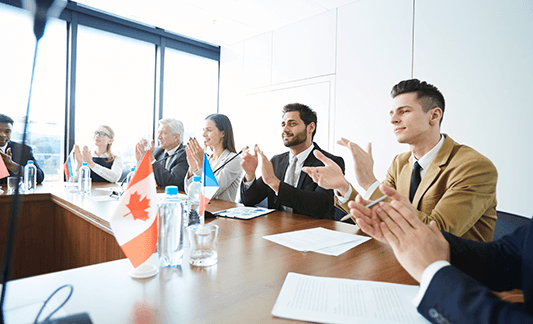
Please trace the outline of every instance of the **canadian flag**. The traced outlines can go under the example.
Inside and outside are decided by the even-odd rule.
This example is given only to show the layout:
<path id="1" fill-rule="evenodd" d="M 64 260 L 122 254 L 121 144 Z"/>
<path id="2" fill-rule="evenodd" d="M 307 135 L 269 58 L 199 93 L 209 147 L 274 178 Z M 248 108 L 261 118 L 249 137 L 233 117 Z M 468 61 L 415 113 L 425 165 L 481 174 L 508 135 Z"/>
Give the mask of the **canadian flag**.
<path id="1" fill-rule="evenodd" d="M 213 196 L 219 188 L 219 186 L 215 176 L 213 172 L 206 154 L 204 153 L 203 167 L 201 196 L 200 201 L 199 214 L 203 215 L 209 202 Z"/>
<path id="2" fill-rule="evenodd" d="M 136 268 L 142 264 L 156 251 L 157 237 L 157 209 L 156 186 L 155 178 L 149 156 L 149 150 L 144 155 L 132 179 L 127 188 L 121 197 L 117 208 L 110 221 L 111 228 L 118 243 L 134 267 Z"/>

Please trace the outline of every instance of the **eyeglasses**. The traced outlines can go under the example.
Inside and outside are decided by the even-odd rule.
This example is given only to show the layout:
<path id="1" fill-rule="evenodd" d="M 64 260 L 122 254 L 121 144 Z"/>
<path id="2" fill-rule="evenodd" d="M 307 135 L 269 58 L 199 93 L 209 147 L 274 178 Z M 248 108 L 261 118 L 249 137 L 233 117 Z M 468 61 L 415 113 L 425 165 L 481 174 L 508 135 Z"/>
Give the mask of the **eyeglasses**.
<path id="1" fill-rule="evenodd" d="M 94 136 L 98 136 L 102 137 L 106 136 L 111 139 L 111 136 L 108 134 L 104 132 L 96 131 L 94 132 Z"/>

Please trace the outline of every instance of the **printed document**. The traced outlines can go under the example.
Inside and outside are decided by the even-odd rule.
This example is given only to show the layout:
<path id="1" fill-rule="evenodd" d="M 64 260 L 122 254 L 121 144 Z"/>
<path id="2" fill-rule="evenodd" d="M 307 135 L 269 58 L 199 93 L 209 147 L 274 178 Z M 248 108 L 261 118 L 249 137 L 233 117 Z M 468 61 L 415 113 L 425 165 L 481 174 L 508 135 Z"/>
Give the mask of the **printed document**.
<path id="1" fill-rule="evenodd" d="M 416 323 L 430 323 L 419 314 L 411 301 L 419 291 L 419 286 L 415 286 L 368 281 L 310 276 L 293 273 L 288 273 L 276 302 L 272 311 L 272 315 L 279 317 L 297 320 L 324 323 L 369 323 L 373 324 Z"/>

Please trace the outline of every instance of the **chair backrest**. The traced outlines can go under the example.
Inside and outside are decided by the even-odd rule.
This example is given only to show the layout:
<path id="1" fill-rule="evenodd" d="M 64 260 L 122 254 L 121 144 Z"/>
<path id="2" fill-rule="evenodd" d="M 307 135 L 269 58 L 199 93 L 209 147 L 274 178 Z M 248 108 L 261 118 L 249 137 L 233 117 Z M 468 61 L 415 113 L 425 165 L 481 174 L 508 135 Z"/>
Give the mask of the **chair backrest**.
<path id="1" fill-rule="evenodd" d="M 493 240 L 496 240 L 506 235 L 512 233 L 516 229 L 521 226 L 526 225 L 527 223 L 533 221 L 529 218 L 528 218 L 501 211 L 497 211 L 497 217 L 498 217 L 496 222 Z"/>

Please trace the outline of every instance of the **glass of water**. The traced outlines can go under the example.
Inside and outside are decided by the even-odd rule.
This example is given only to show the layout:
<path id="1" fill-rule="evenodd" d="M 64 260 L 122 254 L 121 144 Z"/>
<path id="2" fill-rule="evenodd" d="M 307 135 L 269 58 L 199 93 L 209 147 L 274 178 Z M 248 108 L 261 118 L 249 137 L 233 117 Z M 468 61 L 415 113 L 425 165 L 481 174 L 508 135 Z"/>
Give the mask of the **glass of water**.
<path id="1" fill-rule="evenodd" d="M 188 234 L 190 246 L 189 247 L 189 263 L 194 266 L 205 267 L 215 265 L 218 260 L 218 226 L 213 224 L 207 224 L 205 225 L 193 225 L 188 228 Z"/>

